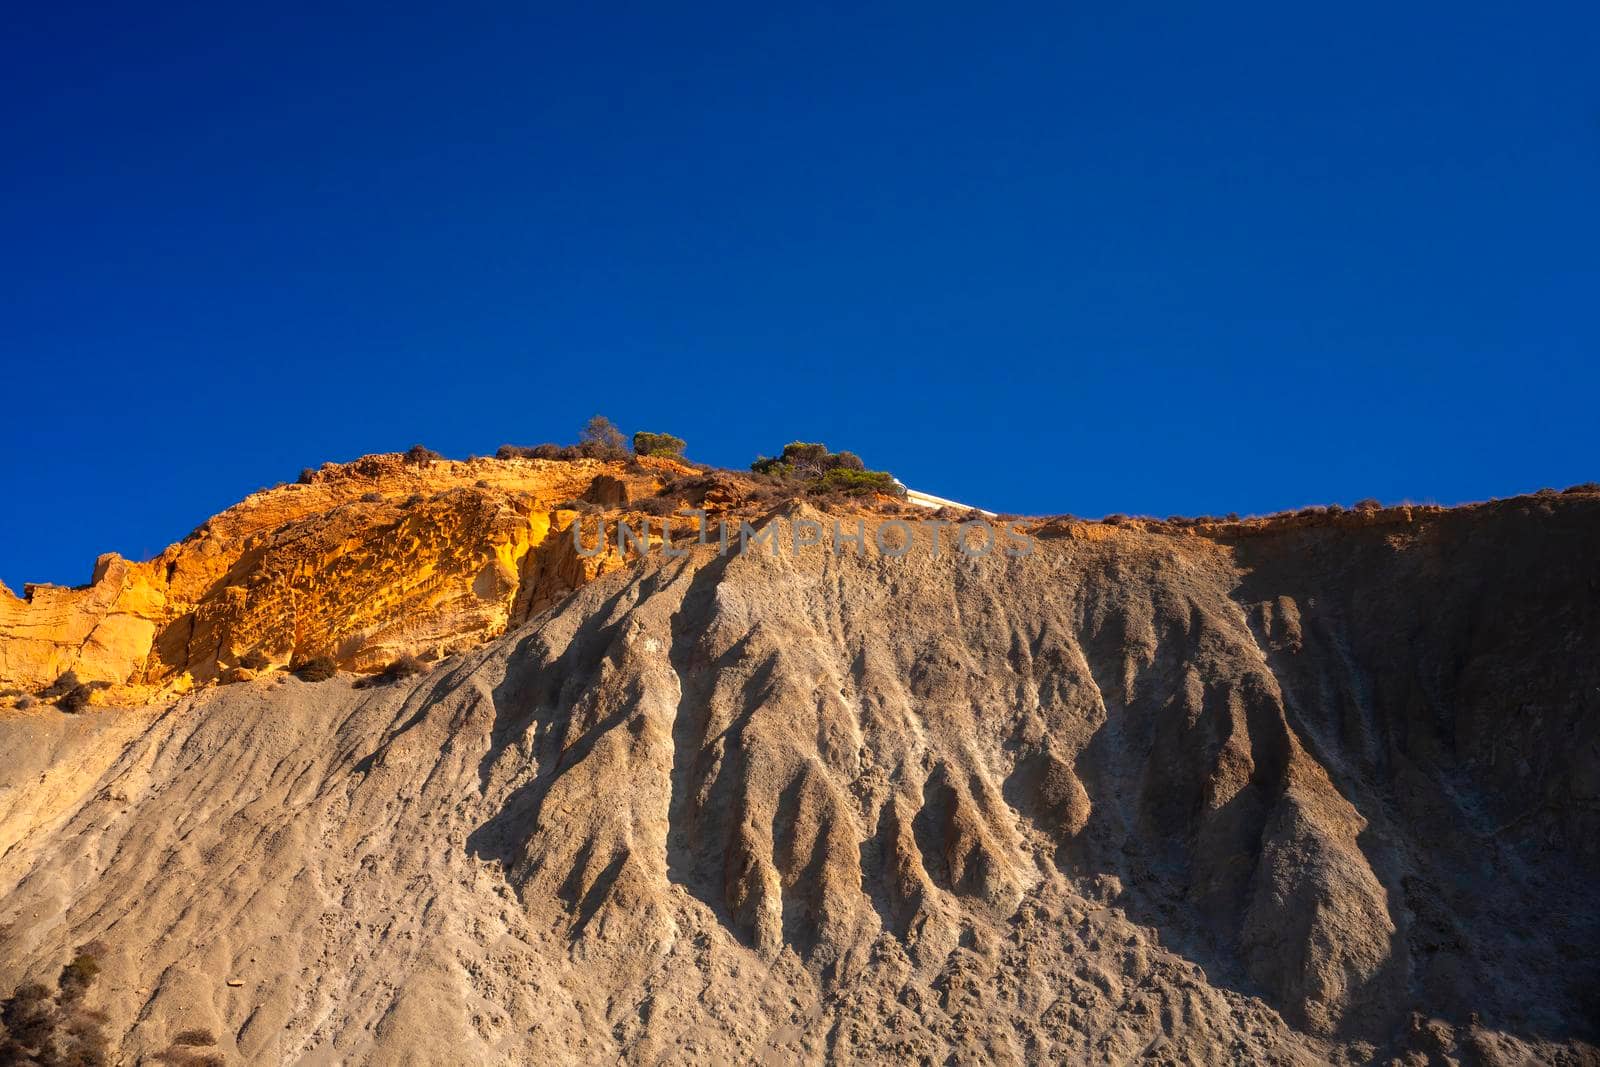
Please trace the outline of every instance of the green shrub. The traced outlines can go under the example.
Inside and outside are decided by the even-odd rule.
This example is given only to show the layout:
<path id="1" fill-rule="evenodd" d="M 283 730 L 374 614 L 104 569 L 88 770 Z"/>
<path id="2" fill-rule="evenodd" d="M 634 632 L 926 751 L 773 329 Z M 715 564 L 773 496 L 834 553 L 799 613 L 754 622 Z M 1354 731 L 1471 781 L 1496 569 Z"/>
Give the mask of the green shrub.
<path id="1" fill-rule="evenodd" d="M 308 682 L 320 682 L 334 677 L 338 672 L 338 665 L 331 657 L 324 655 L 297 657 L 291 662 L 290 671 L 300 680 Z"/>
<path id="2" fill-rule="evenodd" d="M 778 457 L 759 457 L 751 465 L 752 471 L 782 479 L 794 478 L 809 479 L 820 477 L 830 468 L 829 460 L 833 456 L 822 443 L 792 442 L 786 445 Z"/>
<path id="3" fill-rule="evenodd" d="M 421 466 L 430 464 L 445 459 L 442 455 L 420 444 L 415 444 L 404 455 L 405 463 Z"/>
<path id="4" fill-rule="evenodd" d="M 641 431 L 633 435 L 633 450 L 637 456 L 655 456 L 678 459 L 682 458 L 687 443 L 682 439 L 670 434 Z"/>
<path id="5" fill-rule="evenodd" d="M 853 452 L 847 451 L 842 451 L 832 456 L 832 469 L 863 471 L 867 469 L 863 460 Z"/>
<path id="6" fill-rule="evenodd" d="M 824 492 L 842 492 L 848 495 L 882 494 L 896 496 L 902 492 L 892 475 L 884 471 L 872 471 L 847 468 L 836 468 L 825 473 L 818 482 L 816 488 Z"/>
<path id="7" fill-rule="evenodd" d="M 780 482 L 795 483 L 812 492 L 854 495 L 882 494 L 904 497 L 904 490 L 889 472 L 869 470 L 859 456 L 849 451 L 832 452 L 822 443 L 790 442 L 777 457 L 761 457 L 751 464 L 751 470 Z"/>

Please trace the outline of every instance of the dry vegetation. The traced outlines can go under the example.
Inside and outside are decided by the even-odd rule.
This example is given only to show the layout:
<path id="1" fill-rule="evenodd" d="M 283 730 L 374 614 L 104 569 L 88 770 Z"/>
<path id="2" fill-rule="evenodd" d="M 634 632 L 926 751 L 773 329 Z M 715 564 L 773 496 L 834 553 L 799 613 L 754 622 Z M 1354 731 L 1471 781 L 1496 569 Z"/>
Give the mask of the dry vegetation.
<path id="1" fill-rule="evenodd" d="M 338 672 L 338 665 L 331 657 L 324 655 L 312 655 L 294 659 L 291 663 L 290 672 L 304 682 L 319 682 L 333 678 Z"/>
<path id="2" fill-rule="evenodd" d="M 99 945 L 87 945 L 81 949 L 60 971 L 54 992 L 40 983 L 23 983 L 0 1003 L 0 1065 L 20 1067 L 99 1067 L 109 1063 L 108 1044 L 104 1029 L 105 1015 L 88 1008 L 84 1001 L 99 972 Z"/>

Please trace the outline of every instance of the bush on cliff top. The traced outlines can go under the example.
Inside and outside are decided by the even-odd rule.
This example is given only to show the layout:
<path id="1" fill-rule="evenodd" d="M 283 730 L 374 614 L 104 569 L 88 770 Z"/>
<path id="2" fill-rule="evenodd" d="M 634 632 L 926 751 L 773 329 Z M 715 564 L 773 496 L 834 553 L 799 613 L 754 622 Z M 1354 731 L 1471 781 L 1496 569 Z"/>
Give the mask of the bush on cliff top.
<path id="1" fill-rule="evenodd" d="M 580 431 L 578 444 L 565 446 L 547 443 L 533 446 L 501 445 L 495 453 L 496 458 L 503 460 L 523 458 L 568 461 L 585 458 L 619 460 L 628 458 L 629 452 L 625 437 L 611 421 L 602 415 L 594 415 Z"/>
<path id="2" fill-rule="evenodd" d="M 654 456 L 678 459 L 682 458 L 687 443 L 683 439 L 670 434 L 640 431 L 633 434 L 633 452 L 639 456 Z"/>
<path id="3" fill-rule="evenodd" d="M 620 430 L 605 416 L 596 414 L 588 421 L 580 432 L 578 446 L 580 453 L 588 458 L 605 459 L 625 459 L 628 453 L 626 440 Z"/>
<path id="4" fill-rule="evenodd" d="M 891 474 L 885 471 L 856 470 L 847 468 L 837 468 L 827 472 L 818 482 L 816 488 L 822 492 L 840 492 L 850 495 L 882 494 L 893 496 L 903 495 L 903 491 Z"/>
<path id="5" fill-rule="evenodd" d="M 760 457 L 750 465 L 752 471 L 784 483 L 799 485 L 812 493 L 840 493 L 857 496 L 879 493 L 892 496 L 904 496 L 904 490 L 889 472 L 869 470 L 859 456 L 849 451 L 832 452 L 822 443 L 790 442 L 777 457 Z"/>
<path id="6" fill-rule="evenodd" d="M 521 458 L 527 459 L 570 460 L 581 458 L 579 450 L 574 446 L 561 446 L 549 443 L 532 446 L 522 446 L 506 444 L 499 447 L 495 454 L 497 459 L 505 460 Z"/>

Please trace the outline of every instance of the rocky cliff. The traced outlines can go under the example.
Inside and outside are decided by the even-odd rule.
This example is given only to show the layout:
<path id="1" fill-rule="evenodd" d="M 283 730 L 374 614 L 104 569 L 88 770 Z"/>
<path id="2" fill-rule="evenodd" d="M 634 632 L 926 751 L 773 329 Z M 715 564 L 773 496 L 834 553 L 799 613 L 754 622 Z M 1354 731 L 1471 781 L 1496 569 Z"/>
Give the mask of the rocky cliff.
<path id="1" fill-rule="evenodd" d="M 300 654 L 329 654 L 349 670 L 373 670 L 405 653 L 435 658 L 493 637 L 617 561 L 566 554 L 560 537 L 541 553 L 551 531 L 564 531 L 577 512 L 556 507 L 582 497 L 599 478 L 616 483 L 622 492 L 645 496 L 687 468 L 668 460 L 644 459 L 633 463 L 531 459 L 409 462 L 400 455 L 379 455 L 309 473 L 301 482 L 258 492 L 213 519 L 151 561 L 132 563 L 113 554 L 101 557 L 85 587 L 29 586 L 22 599 L 0 586 L 0 688 L 41 689 L 69 670 L 86 682 L 101 681 L 134 687 L 118 696 L 126 700 L 214 681 L 254 651 L 281 666 Z"/>
<path id="2" fill-rule="evenodd" d="M 182 1031 L 207 1030 L 228 1062 L 777 1062 L 1594 1063 L 1600 1002 L 1600 552 L 1600 496 L 1581 493 L 1457 509 L 1410 509 L 1201 525 L 1035 522 L 1030 556 L 935 554 L 924 528 L 910 552 L 803 550 L 723 556 L 713 544 L 612 563 L 518 609 L 548 528 L 525 534 L 444 486 L 452 530 L 478 529 L 508 551 L 423 533 L 392 503 L 354 504 L 255 527 L 271 551 L 214 564 L 211 580 L 165 582 L 202 605 L 242 586 L 244 611 L 194 619 L 154 661 L 201 677 L 272 634 L 337 633 L 339 615 L 383 602 L 373 633 L 426 633 L 441 655 L 427 674 L 372 688 L 272 674 L 140 708 L 2 713 L 4 748 L 29 754 L 0 775 L 0 982 L 48 976 L 81 944 L 103 946 L 97 1000 L 127 1060 L 162 1054 Z M 426 556 L 454 583 L 384 579 L 395 600 L 335 592 L 331 567 Z M 359 505 L 406 531 L 412 555 L 356 557 L 318 526 Z M 829 517 L 805 503 L 744 500 L 740 512 L 783 533 Z M 543 499 L 649 473 L 582 469 Z M 461 600 L 461 580 L 505 558 L 489 597 Z M 303 587 L 331 606 L 275 622 Z M 266 563 L 302 541 L 323 569 Z"/>

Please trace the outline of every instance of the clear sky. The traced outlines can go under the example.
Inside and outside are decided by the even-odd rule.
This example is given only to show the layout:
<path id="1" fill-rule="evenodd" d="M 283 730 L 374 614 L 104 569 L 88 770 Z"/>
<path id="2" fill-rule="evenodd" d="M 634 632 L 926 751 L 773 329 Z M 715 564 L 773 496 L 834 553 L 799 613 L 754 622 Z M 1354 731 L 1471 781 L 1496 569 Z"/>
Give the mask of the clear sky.
<path id="1" fill-rule="evenodd" d="M 588 415 L 687 437 L 693 459 L 737 467 L 798 437 L 853 450 L 917 488 L 1005 512 L 1250 513 L 1368 497 L 1453 503 L 1600 478 L 1600 8 L 1593 4 L 889 5 L 648 4 L 26 5 L 9 8 L 0 41 L 0 350 L 6 407 L 0 430 L 0 580 L 81 583 L 101 550 L 148 557 L 242 495 L 315 464 L 424 443 L 453 457 L 573 436 Z"/>

